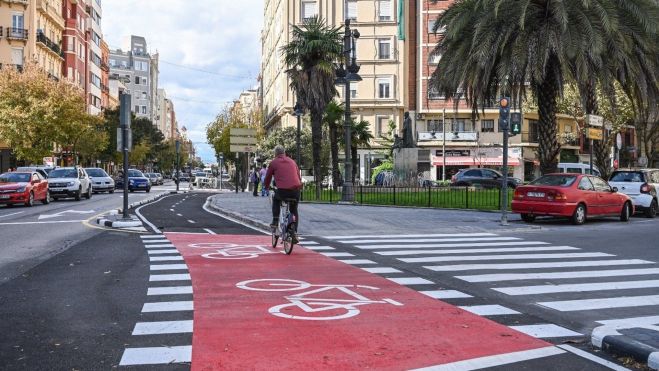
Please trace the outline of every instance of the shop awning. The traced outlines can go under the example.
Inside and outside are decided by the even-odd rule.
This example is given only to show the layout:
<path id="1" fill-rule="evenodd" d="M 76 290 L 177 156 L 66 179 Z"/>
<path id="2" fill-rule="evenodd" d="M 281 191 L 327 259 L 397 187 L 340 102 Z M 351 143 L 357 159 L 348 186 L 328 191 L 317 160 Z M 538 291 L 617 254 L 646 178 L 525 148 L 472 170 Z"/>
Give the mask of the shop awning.
<path id="1" fill-rule="evenodd" d="M 468 156 L 453 156 L 451 157 L 446 157 L 446 166 L 503 166 L 503 157 L 486 157 L 476 158 Z M 441 156 L 432 156 L 432 166 L 443 166 L 443 160 Z M 520 162 L 519 158 L 515 157 L 510 157 L 508 160 L 508 166 L 519 166 Z"/>

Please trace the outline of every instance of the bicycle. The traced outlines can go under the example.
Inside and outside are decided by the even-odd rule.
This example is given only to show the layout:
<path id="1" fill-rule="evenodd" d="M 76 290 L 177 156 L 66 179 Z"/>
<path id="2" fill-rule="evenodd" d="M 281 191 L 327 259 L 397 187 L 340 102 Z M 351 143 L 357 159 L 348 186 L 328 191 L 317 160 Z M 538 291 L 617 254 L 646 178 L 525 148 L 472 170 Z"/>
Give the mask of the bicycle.
<path id="1" fill-rule="evenodd" d="M 290 199 L 281 199 L 281 208 L 279 217 L 279 221 L 276 227 L 272 229 L 272 248 L 276 248 L 278 242 L 280 237 L 284 248 L 284 252 L 288 255 L 291 254 L 294 245 L 293 241 L 296 236 L 295 225 L 294 227 L 295 217 L 290 211 L 290 203 L 298 201 L 296 199 L 290 198 Z M 271 197 L 275 197 L 273 191 Z M 272 198 L 270 200 L 272 203 Z"/>

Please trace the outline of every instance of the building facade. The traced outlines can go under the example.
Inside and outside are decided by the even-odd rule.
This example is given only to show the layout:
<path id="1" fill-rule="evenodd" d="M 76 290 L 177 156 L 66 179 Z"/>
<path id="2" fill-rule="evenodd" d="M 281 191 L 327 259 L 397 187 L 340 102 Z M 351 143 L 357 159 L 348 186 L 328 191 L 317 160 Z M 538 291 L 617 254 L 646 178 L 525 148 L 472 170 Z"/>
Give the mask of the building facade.
<path id="1" fill-rule="evenodd" d="M 101 40 L 101 100 L 101 104 L 103 109 L 108 108 L 110 99 L 109 86 L 109 47 L 107 43 L 103 40 Z"/>
<path id="2" fill-rule="evenodd" d="M 85 97 L 89 97 L 88 75 L 88 51 L 87 29 L 89 14 L 87 13 L 86 6 L 82 1 L 74 0 L 65 0 L 63 4 L 63 14 L 65 21 L 65 26 L 63 42 L 63 48 L 65 61 L 62 70 L 63 77 L 70 82 L 78 86 L 84 93 Z"/>
<path id="3" fill-rule="evenodd" d="M 172 100 L 167 98 L 166 90 L 162 89 L 157 89 L 157 94 L 156 105 L 157 109 L 154 123 L 163 134 L 167 140 L 175 138 L 176 128 L 174 106 Z"/>
<path id="4" fill-rule="evenodd" d="M 102 103 L 102 77 L 103 73 L 102 68 L 102 36 L 101 21 L 102 17 L 101 0 L 86 0 L 86 8 L 89 15 L 87 19 L 88 47 L 88 75 L 89 87 L 87 97 L 88 105 L 90 114 L 100 114 L 103 108 Z"/>

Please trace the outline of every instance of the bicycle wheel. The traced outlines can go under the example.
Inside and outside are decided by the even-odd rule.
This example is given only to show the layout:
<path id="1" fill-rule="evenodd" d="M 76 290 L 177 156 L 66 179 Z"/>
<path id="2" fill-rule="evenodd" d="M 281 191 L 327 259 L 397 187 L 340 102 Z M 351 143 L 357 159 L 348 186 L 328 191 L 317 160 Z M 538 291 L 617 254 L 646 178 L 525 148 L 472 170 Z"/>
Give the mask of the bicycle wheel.
<path id="1" fill-rule="evenodd" d="M 288 255 L 290 255 L 292 252 L 293 248 L 292 235 L 288 233 L 287 234 L 282 240 L 284 248 L 284 252 Z"/>
<path id="2" fill-rule="evenodd" d="M 272 248 L 276 248 L 278 241 L 279 237 L 276 232 L 276 230 L 273 230 L 271 236 L 272 234 Z"/>

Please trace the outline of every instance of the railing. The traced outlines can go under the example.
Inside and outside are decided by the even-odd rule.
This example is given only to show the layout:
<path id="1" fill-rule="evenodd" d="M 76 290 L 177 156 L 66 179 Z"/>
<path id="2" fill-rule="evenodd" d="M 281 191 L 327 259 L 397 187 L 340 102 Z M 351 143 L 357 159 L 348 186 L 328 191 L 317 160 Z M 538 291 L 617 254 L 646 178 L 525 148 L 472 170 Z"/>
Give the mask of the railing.
<path id="1" fill-rule="evenodd" d="M 59 56 L 61 57 L 62 56 L 62 52 L 60 46 L 56 43 L 50 40 L 45 34 L 41 32 L 37 32 L 37 42 L 41 43 L 50 49 L 54 52 Z"/>
<path id="2" fill-rule="evenodd" d="M 17 28 L 11 27 L 6 27 L 7 34 L 5 38 L 10 39 L 27 40 L 28 38 L 28 29 Z"/>
<path id="3" fill-rule="evenodd" d="M 501 209 L 501 192 L 499 188 L 487 189 L 470 186 L 448 187 L 434 187 L 430 186 L 422 187 L 386 187 L 354 185 L 355 202 L 362 205 L 381 205 L 459 209 L 496 210 Z M 309 184 L 302 189 L 301 202 L 315 202 L 336 203 L 341 200 L 340 186 L 335 192 L 331 187 L 323 186 L 321 190 L 321 197 L 317 201 L 315 185 Z M 512 199 L 512 191 L 509 191 L 508 210 Z"/>

